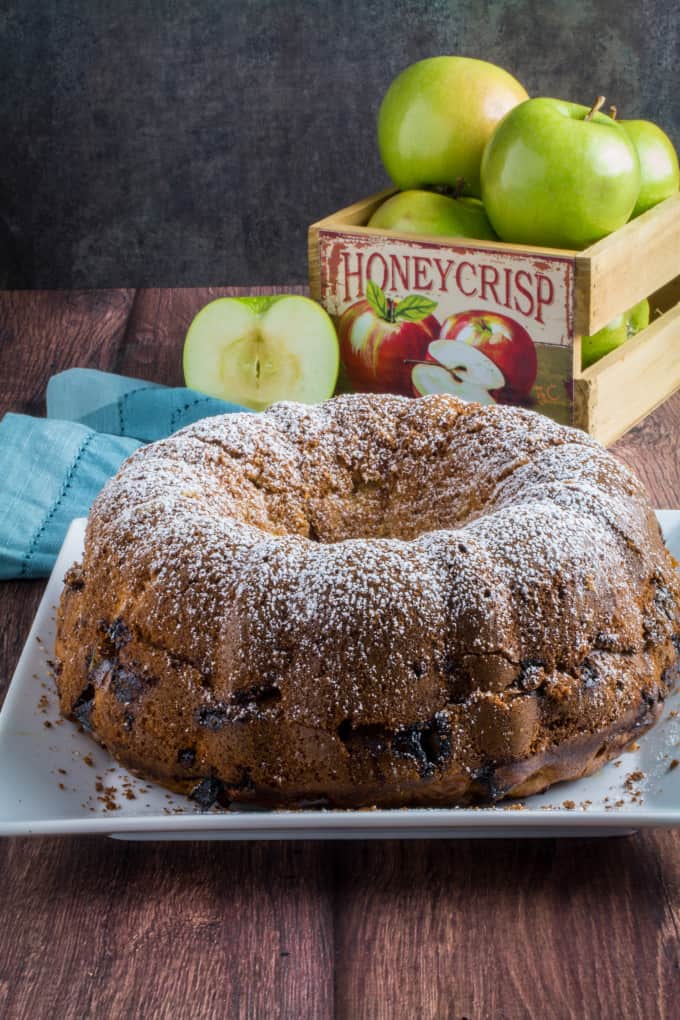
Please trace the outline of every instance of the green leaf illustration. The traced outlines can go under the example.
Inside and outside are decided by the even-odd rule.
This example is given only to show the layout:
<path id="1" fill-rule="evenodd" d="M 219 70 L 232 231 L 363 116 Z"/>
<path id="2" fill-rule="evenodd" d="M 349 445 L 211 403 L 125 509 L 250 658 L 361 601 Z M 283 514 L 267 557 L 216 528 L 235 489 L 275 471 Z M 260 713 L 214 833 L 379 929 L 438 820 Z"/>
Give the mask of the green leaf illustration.
<path id="1" fill-rule="evenodd" d="M 412 322 L 418 322 L 425 318 L 437 308 L 437 302 L 427 297 L 421 295 L 411 294 L 406 297 L 396 305 L 394 312 L 394 319 L 401 319 Z"/>
<path id="2" fill-rule="evenodd" d="M 389 308 L 386 296 L 381 288 L 372 280 L 368 280 L 366 288 L 366 298 L 373 309 L 380 317 L 386 320 L 389 318 Z"/>

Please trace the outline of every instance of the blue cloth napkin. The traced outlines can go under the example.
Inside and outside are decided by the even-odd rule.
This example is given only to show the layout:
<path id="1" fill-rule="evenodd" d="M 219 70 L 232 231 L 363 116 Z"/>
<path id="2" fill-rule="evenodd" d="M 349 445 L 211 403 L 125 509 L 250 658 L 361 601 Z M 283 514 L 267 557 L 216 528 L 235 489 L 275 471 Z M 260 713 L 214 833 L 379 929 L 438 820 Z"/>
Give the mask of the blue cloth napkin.
<path id="1" fill-rule="evenodd" d="M 72 518 L 86 515 L 96 495 L 125 459 L 142 443 L 159 439 L 203 417 L 248 409 L 183 388 L 170 388 L 139 380 L 89 369 L 71 369 L 51 377 L 47 390 L 47 418 L 8 414 L 0 421 L 0 579 L 43 577 L 50 572 Z"/>

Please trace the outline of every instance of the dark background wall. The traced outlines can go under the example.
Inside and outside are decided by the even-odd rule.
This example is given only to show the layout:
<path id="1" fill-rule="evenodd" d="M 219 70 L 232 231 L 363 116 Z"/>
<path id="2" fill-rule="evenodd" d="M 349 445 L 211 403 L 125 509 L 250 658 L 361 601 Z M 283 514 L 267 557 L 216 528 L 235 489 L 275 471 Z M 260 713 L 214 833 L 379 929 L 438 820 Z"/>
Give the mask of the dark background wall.
<path id="1" fill-rule="evenodd" d="M 458 53 L 497 62 L 518 76 L 531 94 L 552 94 L 589 104 L 599 91 L 618 104 L 620 116 L 654 118 L 680 144 L 679 4 L 665 0 L 551 3 L 526 0 L 390 0 L 338 0 L 294 2 L 283 0 L 223 0 L 107 2 L 25 0 L 0 10 L 0 124 L 0 286 L 61 287 L 291 283 L 305 281 L 307 224 L 386 184 L 375 141 L 375 116 L 390 79 L 411 61 L 439 53 Z"/>

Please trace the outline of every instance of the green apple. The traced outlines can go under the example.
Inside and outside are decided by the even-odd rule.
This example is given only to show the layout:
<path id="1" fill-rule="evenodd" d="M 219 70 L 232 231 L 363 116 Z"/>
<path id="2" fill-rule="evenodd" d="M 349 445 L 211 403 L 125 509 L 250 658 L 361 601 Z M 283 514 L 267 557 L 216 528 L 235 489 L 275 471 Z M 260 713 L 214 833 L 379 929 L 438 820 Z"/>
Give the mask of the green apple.
<path id="1" fill-rule="evenodd" d="M 628 325 L 628 335 L 632 336 L 646 328 L 649 324 L 650 320 L 650 305 L 648 299 L 643 299 L 630 309 L 628 313 L 629 318 Z"/>
<path id="2" fill-rule="evenodd" d="M 593 335 L 582 337 L 582 367 L 586 368 L 602 358 L 648 325 L 650 317 L 650 308 L 648 299 L 644 299 L 632 308 L 618 316 Z"/>
<path id="3" fill-rule="evenodd" d="M 491 224 L 503 241 L 568 249 L 582 249 L 622 226 L 628 220 L 637 200 L 640 187 L 640 170 L 635 148 L 622 126 L 608 116 L 574 103 L 548 98 L 535 98 L 517 106 L 502 120 L 485 149 L 481 169 L 483 202 Z"/>
<path id="4" fill-rule="evenodd" d="M 637 152 L 640 165 L 641 181 L 640 191 L 632 215 L 632 219 L 677 192 L 680 186 L 680 172 L 677 154 L 670 139 L 661 128 L 651 122 L 643 120 L 619 121 L 632 142 Z"/>
<path id="5" fill-rule="evenodd" d="M 305 297 L 294 295 L 275 295 L 255 298 L 222 298 L 212 301 L 200 310 L 191 323 L 184 343 L 183 366 L 186 385 L 203 393 L 259 410 L 281 400 L 314 403 L 329 398 L 334 391 L 339 369 L 339 346 L 336 332 L 330 317 L 320 305 Z"/>
<path id="6" fill-rule="evenodd" d="M 498 238 L 487 219 L 482 202 L 474 198 L 456 198 L 421 190 L 407 190 L 392 196 L 379 207 L 368 222 L 368 226 L 405 232 L 493 240 Z"/>
<path id="7" fill-rule="evenodd" d="M 484 146 L 498 122 L 509 110 L 529 97 L 522 85 L 505 70 L 485 61 L 457 56 L 440 56 L 419 61 L 405 69 L 391 84 L 382 102 L 378 117 L 378 140 L 381 157 L 391 179 L 402 190 L 432 186 L 455 186 L 460 177 L 465 180 L 465 194 L 480 196 L 480 165 Z"/>

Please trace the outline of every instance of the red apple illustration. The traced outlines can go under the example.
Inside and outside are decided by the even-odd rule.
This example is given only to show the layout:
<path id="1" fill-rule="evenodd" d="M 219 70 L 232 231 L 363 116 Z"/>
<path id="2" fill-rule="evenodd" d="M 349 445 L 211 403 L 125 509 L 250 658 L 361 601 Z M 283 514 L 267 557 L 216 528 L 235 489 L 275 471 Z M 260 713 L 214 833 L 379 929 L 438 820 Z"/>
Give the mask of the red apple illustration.
<path id="1" fill-rule="evenodd" d="M 424 295 L 411 294 L 397 302 L 387 297 L 378 285 L 369 280 L 366 290 L 366 298 L 355 303 L 344 312 L 340 320 L 338 330 L 341 357 L 349 380 L 354 389 L 366 392 L 384 392 L 412 395 L 411 374 L 413 365 L 425 359 L 429 342 L 439 335 L 440 323 L 432 313 L 437 303 Z"/>
<path id="2" fill-rule="evenodd" d="M 441 331 L 441 338 L 462 342 L 474 347 L 492 361 L 501 370 L 505 385 L 491 392 L 499 403 L 518 403 L 526 400 L 535 382 L 537 373 L 537 358 L 534 343 L 525 328 L 506 315 L 488 311 L 472 310 L 450 316 L 445 322 Z"/>

